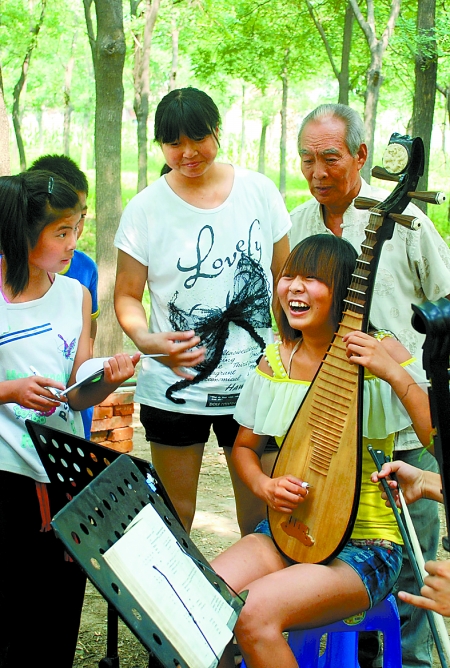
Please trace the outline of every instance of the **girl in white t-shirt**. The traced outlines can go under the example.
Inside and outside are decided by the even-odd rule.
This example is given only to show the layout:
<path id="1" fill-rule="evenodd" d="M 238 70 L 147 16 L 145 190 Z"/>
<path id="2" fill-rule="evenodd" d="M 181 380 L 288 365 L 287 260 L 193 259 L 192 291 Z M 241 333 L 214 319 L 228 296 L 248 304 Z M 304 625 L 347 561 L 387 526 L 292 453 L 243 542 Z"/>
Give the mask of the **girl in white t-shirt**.
<path id="1" fill-rule="evenodd" d="M 233 410 L 244 382 L 271 336 L 270 306 L 272 293 L 272 273 L 275 277 L 288 253 L 287 231 L 290 227 L 290 220 L 280 194 L 273 183 L 263 175 L 216 161 L 219 144 L 220 115 L 216 105 L 208 95 L 194 88 L 172 90 L 158 105 L 155 116 L 155 139 L 160 146 L 169 171 L 133 198 L 124 211 L 115 242 L 119 250 L 115 297 L 116 313 L 122 328 L 143 353 L 163 353 L 165 357 L 145 361 L 139 374 L 135 398 L 141 405 L 141 419 L 151 446 L 152 461 L 187 531 L 191 528 L 195 510 L 198 480 L 204 447 L 212 426 L 227 458 L 235 493 L 238 520 L 243 534 L 250 532 L 264 513 L 263 505 L 242 485 L 231 463 L 231 452 L 238 427 L 233 418 Z M 142 296 L 147 281 L 151 298 L 151 312 L 149 326 L 142 303 Z"/>
<path id="2" fill-rule="evenodd" d="M 89 356 L 91 300 L 89 292 L 77 281 L 57 274 L 70 262 L 76 245 L 81 209 L 77 193 L 65 180 L 49 172 L 39 170 L 0 178 L 0 246 L 1 250 L 0 299 L 0 531 L 2 542 L 0 553 L 0 588 L 4 615 L 0 640 L 0 664 L 5 668 L 29 664 L 29 654 L 43 648 L 43 661 L 48 668 L 70 668 L 73 662 L 83 598 L 85 578 L 75 564 L 66 562 L 63 548 L 44 519 L 59 509 L 52 507 L 52 488 L 25 426 L 26 418 L 82 437 L 83 433 L 80 410 L 100 402 L 133 374 L 139 356 L 117 355 L 104 364 L 104 378 L 96 383 L 73 390 L 68 397 L 55 395 L 52 390 L 62 390 L 74 382 L 77 369 Z M 23 632 L 23 613 L 27 619 L 25 644 Z"/>

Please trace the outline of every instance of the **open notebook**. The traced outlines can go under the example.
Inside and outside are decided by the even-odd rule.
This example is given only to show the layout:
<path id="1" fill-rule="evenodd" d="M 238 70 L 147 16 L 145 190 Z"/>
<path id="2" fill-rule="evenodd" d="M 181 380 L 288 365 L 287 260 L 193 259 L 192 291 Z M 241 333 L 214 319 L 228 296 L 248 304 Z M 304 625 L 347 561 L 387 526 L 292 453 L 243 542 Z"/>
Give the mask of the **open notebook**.
<path id="1" fill-rule="evenodd" d="M 105 362 L 112 358 L 110 357 L 99 357 L 86 360 L 78 369 L 76 375 L 76 382 L 62 391 L 56 390 L 56 388 L 52 388 L 58 396 L 63 394 L 66 395 L 73 390 L 83 385 L 96 382 L 102 378 L 104 373 L 104 362 Z M 141 359 L 153 357 L 162 357 L 162 354 L 155 354 L 151 355 L 141 355 Z"/>

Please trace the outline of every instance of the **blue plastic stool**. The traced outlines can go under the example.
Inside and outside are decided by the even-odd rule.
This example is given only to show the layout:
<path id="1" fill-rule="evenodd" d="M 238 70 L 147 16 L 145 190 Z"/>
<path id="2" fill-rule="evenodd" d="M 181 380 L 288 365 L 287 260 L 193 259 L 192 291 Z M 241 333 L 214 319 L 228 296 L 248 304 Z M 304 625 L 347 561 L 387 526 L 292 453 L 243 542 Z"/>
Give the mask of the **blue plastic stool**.
<path id="1" fill-rule="evenodd" d="M 390 595 L 370 610 L 348 619 L 325 626 L 303 631 L 293 631 L 289 633 L 289 644 L 301 668 L 359 668 L 358 657 L 358 632 L 375 630 L 383 633 L 383 668 L 402 668 L 400 623 L 398 611 L 394 596 Z M 327 641 L 324 653 L 320 657 L 320 642 L 323 634 L 327 634 Z M 246 668 L 244 660 L 240 668 Z"/>

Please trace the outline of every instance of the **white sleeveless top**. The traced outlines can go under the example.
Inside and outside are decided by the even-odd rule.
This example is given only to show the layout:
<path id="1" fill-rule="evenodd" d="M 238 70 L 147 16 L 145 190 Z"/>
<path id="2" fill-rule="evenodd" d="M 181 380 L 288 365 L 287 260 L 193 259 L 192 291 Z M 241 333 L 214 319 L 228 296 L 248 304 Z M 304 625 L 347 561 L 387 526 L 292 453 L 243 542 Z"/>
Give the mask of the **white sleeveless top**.
<path id="1" fill-rule="evenodd" d="M 83 293 L 81 284 L 76 280 L 56 274 L 54 283 L 42 298 L 24 303 L 7 303 L 0 292 L 0 382 L 25 377 L 32 375 L 30 365 L 34 367 L 41 376 L 48 377 L 66 384 L 70 376 L 82 328 L 82 309 Z M 15 403 L 0 404 L 0 470 L 25 475 L 39 482 L 48 482 L 48 478 L 26 428 L 25 423 L 26 418 L 83 437 L 81 414 L 63 403 L 46 412 L 37 411 L 23 407 Z"/>

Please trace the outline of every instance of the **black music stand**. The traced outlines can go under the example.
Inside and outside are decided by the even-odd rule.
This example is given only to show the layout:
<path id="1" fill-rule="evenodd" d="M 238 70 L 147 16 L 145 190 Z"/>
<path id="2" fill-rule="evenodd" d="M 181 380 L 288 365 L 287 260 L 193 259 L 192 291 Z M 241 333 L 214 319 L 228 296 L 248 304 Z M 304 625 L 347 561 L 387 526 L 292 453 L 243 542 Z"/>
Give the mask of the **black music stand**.
<path id="1" fill-rule="evenodd" d="M 155 659 L 155 665 L 167 668 L 174 666 L 190 668 L 186 662 L 139 603 L 129 592 L 102 556 L 123 534 L 127 526 L 143 507 L 150 503 L 173 534 L 185 553 L 191 557 L 199 569 L 238 614 L 244 602 L 243 598 L 231 596 L 227 587 L 217 576 L 160 497 L 149 485 L 137 466 L 127 455 L 122 455 L 112 463 L 55 516 L 52 522 L 56 535 L 63 543 L 67 551 L 80 565 L 101 593 L 116 609 L 119 615 Z"/>
<path id="2" fill-rule="evenodd" d="M 52 508 L 53 515 L 59 510 L 111 463 L 122 455 L 117 451 L 65 432 L 29 420 L 25 420 L 26 427 L 51 482 L 56 484 L 52 495 L 59 503 L 58 507 Z M 151 463 L 143 459 L 129 455 L 144 476 L 150 475 L 156 490 L 177 520 L 181 523 L 171 501 Z"/>
<path id="3" fill-rule="evenodd" d="M 118 452 L 82 438 L 26 419 L 27 429 L 52 485 L 51 511 L 53 516 L 99 475 L 111 463 L 121 456 Z M 99 668 L 119 668 L 118 645 L 118 615 L 115 607 L 108 603 L 106 657 L 99 662 Z M 159 495 L 174 517 L 179 519 L 174 508 L 151 463 L 136 457 L 130 457 L 143 475 L 149 476 L 155 491 Z M 148 665 L 153 665 L 151 656 Z"/>

